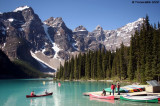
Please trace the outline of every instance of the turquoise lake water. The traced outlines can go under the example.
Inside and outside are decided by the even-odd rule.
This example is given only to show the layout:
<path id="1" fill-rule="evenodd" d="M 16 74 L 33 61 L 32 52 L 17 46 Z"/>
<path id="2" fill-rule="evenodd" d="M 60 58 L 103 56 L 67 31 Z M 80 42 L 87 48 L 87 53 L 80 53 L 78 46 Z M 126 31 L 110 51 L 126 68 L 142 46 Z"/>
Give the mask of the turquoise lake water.
<path id="1" fill-rule="evenodd" d="M 124 101 L 116 100 L 96 100 L 91 99 L 87 96 L 83 96 L 84 91 L 85 92 L 100 91 L 104 88 L 108 87 L 112 84 L 111 83 L 101 82 L 79 82 L 65 81 L 60 82 L 61 84 L 60 88 L 57 81 L 46 80 L 42 79 L 37 79 L 27 80 L 23 79 L 25 80 L 0 80 L 0 94 L 1 92 L 0 101 L 0 106 L 129 106 L 136 106 L 134 105 L 141 106 L 160 106 L 160 104 L 150 103 L 141 103 Z M 44 94 L 44 90 L 46 89 L 50 92 L 53 92 L 53 95 L 51 96 L 35 98 L 26 98 L 26 95 L 30 94 L 31 91 L 34 90 L 36 94 Z"/>

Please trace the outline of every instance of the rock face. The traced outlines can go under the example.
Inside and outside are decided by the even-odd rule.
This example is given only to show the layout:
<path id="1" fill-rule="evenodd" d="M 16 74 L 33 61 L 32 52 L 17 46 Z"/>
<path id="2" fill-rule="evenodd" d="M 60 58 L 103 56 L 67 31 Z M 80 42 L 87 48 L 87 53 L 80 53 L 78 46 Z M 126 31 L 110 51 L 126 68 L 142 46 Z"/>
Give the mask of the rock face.
<path id="1" fill-rule="evenodd" d="M 89 33 L 86 29 L 86 28 L 81 25 L 82 26 L 78 26 L 75 30 L 74 28 L 73 34 L 73 38 L 75 41 L 75 43 L 73 45 L 75 49 L 79 51 L 83 51 L 87 50 L 88 46 L 87 48 L 86 41 L 86 39 Z"/>
<path id="2" fill-rule="evenodd" d="M 128 24 L 122 27 L 115 30 L 104 30 L 99 24 L 92 32 L 88 32 L 86 28 L 81 25 L 74 29 L 73 31 L 68 28 L 65 24 L 61 17 L 57 17 L 57 18 L 52 17 L 48 19 L 43 22 L 40 19 L 37 14 L 35 14 L 32 8 L 27 6 L 23 6 L 16 9 L 14 11 L 0 14 L 0 48 L 6 53 L 9 58 L 13 60 L 16 59 L 22 59 L 29 62 L 34 62 L 32 63 L 36 64 L 36 62 L 34 58 L 40 62 L 40 64 L 44 64 L 52 68 L 52 69 L 56 69 L 58 66 L 54 64 L 58 64 L 64 60 L 65 60 L 69 59 L 71 55 L 77 52 L 84 52 L 88 50 L 96 50 L 100 48 L 105 48 L 108 50 L 116 51 L 115 50 L 120 47 L 122 41 L 125 46 L 129 46 L 130 44 L 130 38 L 132 33 L 133 35 L 135 31 L 140 29 L 143 23 L 143 18 L 141 18 L 134 22 Z M 51 61 L 53 61 L 54 65 Z M 40 65 L 44 67 L 42 69 L 45 67 L 42 65 Z M 47 70 L 46 67 L 45 70 Z"/>
<path id="3" fill-rule="evenodd" d="M 143 20 L 143 18 L 139 18 L 137 21 L 130 23 L 129 23 L 126 25 L 122 27 L 115 30 L 108 30 L 110 31 L 105 30 L 105 36 L 106 36 L 105 40 L 103 44 L 105 45 L 106 49 L 109 49 L 114 51 L 115 50 L 117 49 L 115 48 L 119 48 L 121 43 L 124 42 L 122 43 L 126 46 L 130 46 L 130 41 L 131 35 L 133 35 L 137 29 L 139 32 L 142 26 L 144 18 Z"/>
<path id="4" fill-rule="evenodd" d="M 36 15 L 31 7 L 23 6 L 25 7 L 20 7 L 18 8 L 12 12 L 11 12 L 0 14 L 0 36 L 0 40 L 1 48 L 7 55 L 11 60 L 17 59 L 21 59 L 28 62 L 37 67 L 40 69 L 44 70 L 42 66 L 41 68 L 38 62 L 31 56 L 30 51 L 30 50 L 34 51 L 43 49 L 45 45 L 47 45 L 50 43 L 46 37 L 46 35 L 44 31 L 43 24 L 39 18 L 38 15 Z M 47 68 L 46 70 L 48 70 Z"/>

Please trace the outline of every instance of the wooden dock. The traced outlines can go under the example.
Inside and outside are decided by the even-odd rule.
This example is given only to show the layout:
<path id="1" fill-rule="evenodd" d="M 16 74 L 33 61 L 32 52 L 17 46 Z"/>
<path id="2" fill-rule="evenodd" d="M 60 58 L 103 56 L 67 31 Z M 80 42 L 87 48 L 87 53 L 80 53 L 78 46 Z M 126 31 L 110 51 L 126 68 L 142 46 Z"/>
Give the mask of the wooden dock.
<path id="1" fill-rule="evenodd" d="M 142 92 L 133 92 L 133 93 L 120 93 L 120 95 L 118 95 L 118 93 L 114 93 L 114 97 L 115 97 L 115 99 L 120 99 L 120 96 L 122 96 L 122 95 L 131 95 L 131 96 L 143 96 L 144 95 L 145 96 L 146 95 L 146 96 L 160 96 L 160 93 L 151 93 L 151 92 L 142 91 Z M 102 91 L 97 91 L 97 92 L 85 92 L 85 93 L 83 93 L 84 96 L 89 96 L 89 94 L 96 94 L 96 95 L 101 95 Z M 109 96 L 110 94 L 109 92 L 106 92 L 106 96 Z M 111 95 L 112 95 L 112 94 Z"/>

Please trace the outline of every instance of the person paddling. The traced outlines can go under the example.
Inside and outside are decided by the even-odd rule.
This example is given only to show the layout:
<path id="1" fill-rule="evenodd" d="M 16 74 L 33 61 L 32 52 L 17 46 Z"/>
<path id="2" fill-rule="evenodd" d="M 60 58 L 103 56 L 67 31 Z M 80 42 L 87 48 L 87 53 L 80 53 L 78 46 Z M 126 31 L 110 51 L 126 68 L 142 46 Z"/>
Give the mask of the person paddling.
<path id="1" fill-rule="evenodd" d="M 48 94 L 47 89 L 45 89 L 45 94 Z"/>
<path id="2" fill-rule="evenodd" d="M 35 94 L 33 90 L 31 93 L 31 96 L 35 96 Z"/>

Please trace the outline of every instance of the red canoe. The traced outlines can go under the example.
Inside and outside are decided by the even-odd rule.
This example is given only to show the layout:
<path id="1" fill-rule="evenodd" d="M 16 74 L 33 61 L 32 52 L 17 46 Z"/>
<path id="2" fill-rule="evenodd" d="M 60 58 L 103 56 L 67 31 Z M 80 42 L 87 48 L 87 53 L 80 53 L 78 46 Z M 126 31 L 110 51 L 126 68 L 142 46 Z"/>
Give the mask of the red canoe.
<path id="1" fill-rule="evenodd" d="M 89 94 L 90 97 L 94 98 L 105 99 L 114 100 L 114 96 L 102 96 L 93 94 Z"/>
<path id="2" fill-rule="evenodd" d="M 114 105 L 115 101 L 113 100 L 104 99 L 94 98 L 90 97 L 90 100 L 94 100 L 102 102 L 113 103 Z"/>
<path id="3" fill-rule="evenodd" d="M 54 93 L 52 92 L 47 94 L 41 95 L 36 95 L 32 96 L 30 95 L 26 95 L 26 98 L 36 97 L 40 97 L 52 95 Z"/>

